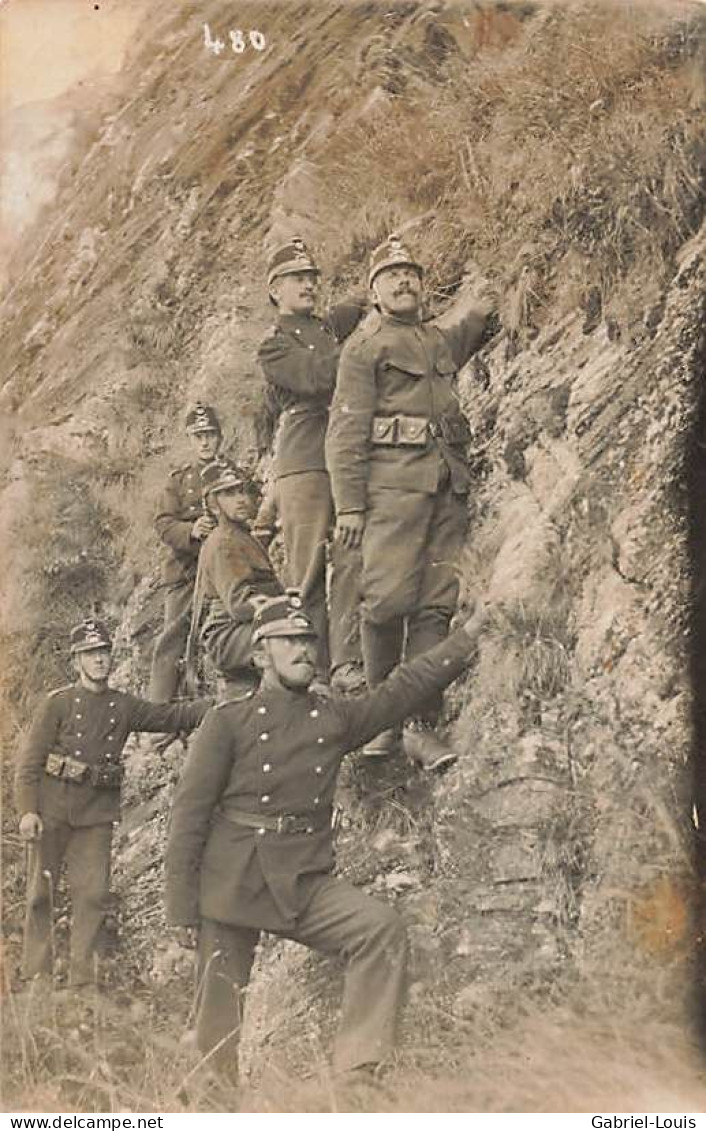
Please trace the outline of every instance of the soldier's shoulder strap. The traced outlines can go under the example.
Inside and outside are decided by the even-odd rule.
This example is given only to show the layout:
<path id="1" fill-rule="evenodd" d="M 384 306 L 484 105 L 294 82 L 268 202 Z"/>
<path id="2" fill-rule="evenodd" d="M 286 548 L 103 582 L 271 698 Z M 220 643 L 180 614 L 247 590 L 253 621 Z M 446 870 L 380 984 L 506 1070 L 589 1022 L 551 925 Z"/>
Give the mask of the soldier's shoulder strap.
<path id="1" fill-rule="evenodd" d="M 241 703 L 254 697 L 255 693 L 255 689 L 242 693 L 241 695 L 232 697 L 221 702 L 215 705 L 214 710 L 219 711 L 226 707 Z"/>
<path id="2" fill-rule="evenodd" d="M 275 338 L 283 333 L 283 329 L 277 322 L 273 322 L 265 331 L 259 343 L 259 349 L 265 347 Z"/>
<path id="3" fill-rule="evenodd" d="M 48 698 L 54 698 L 65 692 L 71 691 L 74 685 L 72 684 L 66 684 L 68 685 L 63 685 L 48 692 Z"/>
<path id="4" fill-rule="evenodd" d="M 352 342 L 369 339 L 379 332 L 382 327 L 383 323 L 381 315 L 377 309 L 372 309 L 361 321 L 351 336 L 350 341 Z"/>
<path id="5" fill-rule="evenodd" d="M 185 473 L 190 469 L 192 465 L 190 461 L 189 461 L 175 468 L 170 472 L 170 476 L 175 477 Z"/>

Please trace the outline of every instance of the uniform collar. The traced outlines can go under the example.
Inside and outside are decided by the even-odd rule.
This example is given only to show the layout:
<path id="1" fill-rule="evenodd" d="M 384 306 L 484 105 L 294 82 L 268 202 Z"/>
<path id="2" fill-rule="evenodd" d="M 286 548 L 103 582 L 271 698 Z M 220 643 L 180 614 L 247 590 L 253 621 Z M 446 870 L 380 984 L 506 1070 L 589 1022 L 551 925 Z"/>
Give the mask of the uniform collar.
<path id="1" fill-rule="evenodd" d="M 241 538 L 245 537 L 250 538 L 252 537 L 250 529 L 246 524 L 238 520 L 232 520 L 219 513 L 218 529 L 222 531 L 225 537 Z"/>
<path id="2" fill-rule="evenodd" d="M 268 705 L 280 702 L 290 705 L 297 703 L 311 703 L 318 702 L 318 696 L 309 689 L 305 691 L 290 689 L 282 686 L 276 687 L 266 687 L 261 683 L 256 693 L 256 699 Z"/>
<path id="3" fill-rule="evenodd" d="M 388 323 L 399 326 L 409 326 L 416 327 L 422 324 L 423 320 L 423 307 L 415 314 L 414 318 L 403 318 L 384 311 L 379 312 L 382 319 Z"/>
<path id="4" fill-rule="evenodd" d="M 99 691 L 93 691 L 85 687 L 83 683 L 78 679 L 73 686 L 73 690 L 75 690 L 77 694 L 84 694 L 92 699 L 99 699 L 113 693 L 114 689 L 108 684 Z"/>
<path id="5" fill-rule="evenodd" d="M 278 319 L 280 326 L 285 329 L 298 326 L 300 327 L 309 326 L 319 323 L 320 319 L 316 315 L 294 314 L 279 314 Z"/>

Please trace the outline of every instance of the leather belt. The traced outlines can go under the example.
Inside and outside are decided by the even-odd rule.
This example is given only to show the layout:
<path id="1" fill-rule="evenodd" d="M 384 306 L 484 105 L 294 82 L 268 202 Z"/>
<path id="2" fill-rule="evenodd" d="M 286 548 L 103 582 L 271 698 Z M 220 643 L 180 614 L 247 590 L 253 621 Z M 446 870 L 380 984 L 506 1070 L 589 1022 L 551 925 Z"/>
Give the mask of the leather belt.
<path id="1" fill-rule="evenodd" d="M 440 440 L 453 447 L 464 446 L 470 442 L 472 435 L 467 420 L 461 414 L 431 418 L 401 414 L 389 416 L 373 416 L 370 440 L 371 444 L 378 447 L 425 448 L 430 438 Z"/>
<path id="2" fill-rule="evenodd" d="M 307 814 L 289 814 L 273 815 L 248 813 L 237 809 L 228 808 L 228 810 L 218 809 L 216 815 L 229 823 L 258 830 L 262 829 L 280 834 L 297 833 L 310 834 L 331 826 L 332 811 L 330 807 L 326 807 L 322 812 Z"/>

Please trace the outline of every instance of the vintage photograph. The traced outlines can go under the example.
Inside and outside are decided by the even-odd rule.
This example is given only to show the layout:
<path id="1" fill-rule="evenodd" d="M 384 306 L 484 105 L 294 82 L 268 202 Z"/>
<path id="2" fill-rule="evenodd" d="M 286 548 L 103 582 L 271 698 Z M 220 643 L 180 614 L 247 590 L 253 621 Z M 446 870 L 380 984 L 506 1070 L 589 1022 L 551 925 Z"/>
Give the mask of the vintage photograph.
<path id="1" fill-rule="evenodd" d="M 2 778 L 2 1110 L 16 1113 L 665 1112 L 675 1121 L 706 1109 L 704 914 L 706 791 L 706 400 L 706 2 L 681 0 L 0 0 L 0 586 Z"/>

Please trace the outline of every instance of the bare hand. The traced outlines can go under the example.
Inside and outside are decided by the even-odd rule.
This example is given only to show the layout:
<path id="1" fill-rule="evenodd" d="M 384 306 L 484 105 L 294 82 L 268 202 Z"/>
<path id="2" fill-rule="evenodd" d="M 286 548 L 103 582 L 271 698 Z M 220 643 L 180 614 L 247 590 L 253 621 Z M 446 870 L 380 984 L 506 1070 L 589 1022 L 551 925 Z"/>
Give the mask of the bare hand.
<path id="1" fill-rule="evenodd" d="M 359 548 L 362 542 L 365 523 L 365 514 L 361 512 L 351 512 L 338 515 L 334 535 L 344 548 L 353 550 Z"/>
<path id="2" fill-rule="evenodd" d="M 19 824 L 19 832 L 22 839 L 28 842 L 39 840 L 43 832 L 43 823 L 38 813 L 28 812 L 21 817 Z"/>
<path id="3" fill-rule="evenodd" d="M 193 540 L 200 541 L 205 540 L 211 532 L 215 529 L 217 522 L 216 518 L 209 513 L 201 516 L 193 523 L 191 530 L 191 536 Z"/>
<path id="4" fill-rule="evenodd" d="M 476 641 L 488 619 L 488 608 L 483 598 L 478 597 L 475 601 L 473 612 L 463 625 L 463 628 L 472 640 Z"/>
<path id="5" fill-rule="evenodd" d="M 174 929 L 175 940 L 181 948 L 192 950 L 196 948 L 198 937 L 198 928 L 193 926 L 179 926 Z"/>

